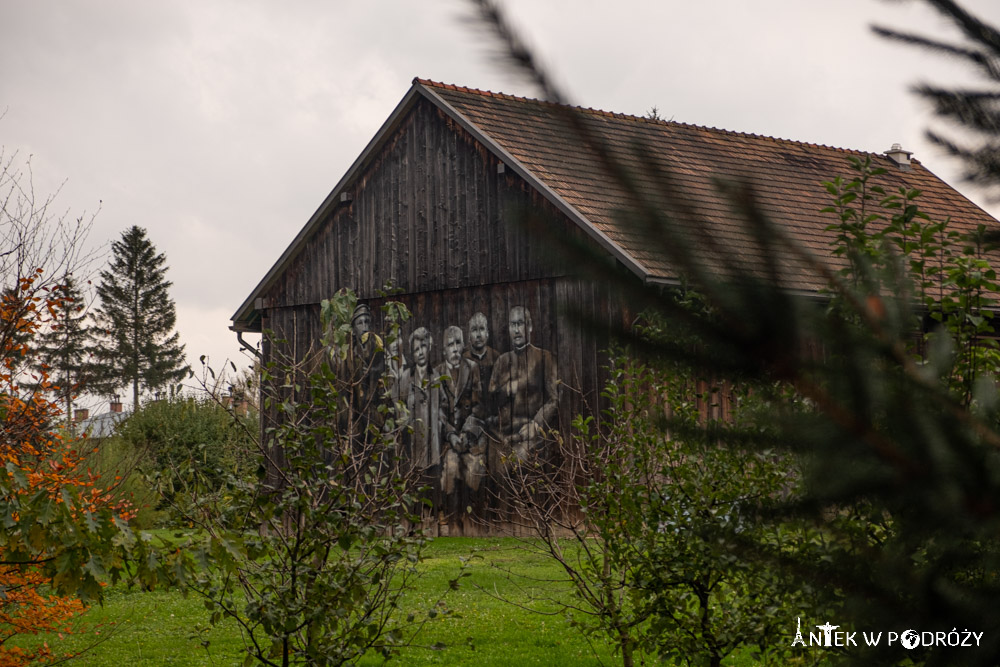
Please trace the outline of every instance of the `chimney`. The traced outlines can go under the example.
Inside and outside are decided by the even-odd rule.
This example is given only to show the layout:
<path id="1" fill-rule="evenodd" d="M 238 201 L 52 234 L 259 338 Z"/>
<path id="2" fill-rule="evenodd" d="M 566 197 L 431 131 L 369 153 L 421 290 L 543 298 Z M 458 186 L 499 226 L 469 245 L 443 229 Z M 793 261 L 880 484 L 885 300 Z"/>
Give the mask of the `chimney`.
<path id="1" fill-rule="evenodd" d="M 910 159 L 913 153 L 910 151 L 903 150 L 899 143 L 894 143 L 890 149 L 884 153 L 885 155 L 895 162 L 901 170 L 911 170 L 911 163 Z"/>
<path id="2" fill-rule="evenodd" d="M 115 413 L 121 413 L 123 410 L 123 406 L 118 395 L 114 395 L 110 402 L 110 412 Z"/>
<path id="3" fill-rule="evenodd" d="M 75 421 L 80 422 L 86 420 L 89 416 L 89 409 L 77 409 L 75 412 Z"/>

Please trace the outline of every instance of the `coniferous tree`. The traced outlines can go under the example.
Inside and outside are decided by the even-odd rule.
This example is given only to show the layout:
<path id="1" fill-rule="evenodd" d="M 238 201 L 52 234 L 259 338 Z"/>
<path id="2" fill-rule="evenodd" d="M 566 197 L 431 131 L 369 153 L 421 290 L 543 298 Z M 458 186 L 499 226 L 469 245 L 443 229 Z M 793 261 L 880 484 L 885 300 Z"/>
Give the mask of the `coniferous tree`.
<path id="1" fill-rule="evenodd" d="M 157 253 L 142 227 L 131 226 L 112 245 L 113 257 L 109 268 L 101 273 L 97 292 L 101 302 L 94 315 L 96 344 L 93 354 L 97 362 L 94 375 L 94 385 L 107 393 L 131 385 L 134 406 L 138 405 L 142 390 L 151 391 L 178 381 L 189 375 L 190 369 L 184 362 L 184 348 L 175 329 L 176 319 L 175 305 L 168 292 L 172 283 L 164 278 L 167 268 L 165 254 Z"/>
<path id="2" fill-rule="evenodd" d="M 36 368 L 40 370 L 44 367 L 64 412 L 68 424 L 72 424 L 73 400 L 84 384 L 88 369 L 88 356 L 90 332 L 87 323 L 86 305 L 78 285 L 72 275 L 68 275 L 52 288 L 49 297 L 52 304 L 52 319 L 48 329 L 39 335 L 37 342 L 37 357 Z"/>

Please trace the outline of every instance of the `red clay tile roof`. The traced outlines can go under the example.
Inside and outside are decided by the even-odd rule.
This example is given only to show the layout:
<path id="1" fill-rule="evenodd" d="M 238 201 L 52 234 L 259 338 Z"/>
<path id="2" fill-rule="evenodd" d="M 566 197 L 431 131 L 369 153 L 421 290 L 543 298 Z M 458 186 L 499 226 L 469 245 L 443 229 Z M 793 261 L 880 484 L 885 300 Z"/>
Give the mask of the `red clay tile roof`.
<path id="1" fill-rule="evenodd" d="M 839 262 L 829 254 L 832 234 L 824 228 L 837 221 L 833 214 L 819 212 L 832 201 L 823 184 L 839 175 L 849 181 L 855 174 L 848 165 L 848 156 L 865 157 L 866 153 L 800 142 L 573 107 L 584 131 L 609 151 L 634 181 L 637 189 L 668 215 L 669 223 L 683 228 L 686 233 L 716 246 L 704 259 L 710 263 L 743 259 L 751 266 L 761 259 L 746 224 L 717 186 L 716 179 L 750 182 L 759 205 L 795 245 L 806 249 L 833 269 Z M 652 279 L 677 277 L 665 252 L 642 231 L 642 225 L 625 220 L 620 212 L 629 208 L 629 197 L 595 151 L 567 121 L 567 108 L 541 101 L 417 79 L 413 83 L 424 88 L 505 151 L 636 263 Z M 1000 228 L 999 222 L 914 160 L 906 172 L 883 154 L 871 154 L 873 162 L 889 171 L 875 180 L 890 194 L 902 187 L 923 191 L 917 204 L 935 220 L 950 217 L 955 230 L 967 231 L 982 223 L 993 229 Z M 789 287 L 812 292 L 825 285 L 816 271 L 790 254 L 781 258 L 784 278 Z"/>

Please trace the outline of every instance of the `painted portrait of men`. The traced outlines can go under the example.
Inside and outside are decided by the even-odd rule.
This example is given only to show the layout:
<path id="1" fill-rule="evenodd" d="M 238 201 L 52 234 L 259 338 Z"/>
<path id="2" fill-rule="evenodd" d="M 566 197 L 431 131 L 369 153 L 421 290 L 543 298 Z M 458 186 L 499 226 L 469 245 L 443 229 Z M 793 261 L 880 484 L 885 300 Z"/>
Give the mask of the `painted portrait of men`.
<path id="1" fill-rule="evenodd" d="M 494 366 L 488 391 L 494 411 L 498 441 L 490 450 L 489 465 L 491 472 L 499 472 L 513 460 L 523 460 L 543 448 L 545 433 L 556 427 L 556 415 L 558 407 L 558 374 L 556 358 L 552 353 L 531 345 L 532 325 L 530 312 L 524 306 L 514 306 L 509 310 L 508 327 L 512 350 L 499 356 Z"/>
<path id="2" fill-rule="evenodd" d="M 481 403 L 482 389 L 479 370 L 475 362 L 463 356 L 465 346 L 462 328 L 452 325 L 445 332 L 445 361 L 435 369 L 435 373 L 441 380 L 440 401 L 440 425 L 442 441 L 442 472 L 441 483 L 442 491 L 447 497 L 455 492 L 460 481 L 474 492 L 478 490 L 485 472 L 485 440 L 483 436 L 483 415 Z"/>

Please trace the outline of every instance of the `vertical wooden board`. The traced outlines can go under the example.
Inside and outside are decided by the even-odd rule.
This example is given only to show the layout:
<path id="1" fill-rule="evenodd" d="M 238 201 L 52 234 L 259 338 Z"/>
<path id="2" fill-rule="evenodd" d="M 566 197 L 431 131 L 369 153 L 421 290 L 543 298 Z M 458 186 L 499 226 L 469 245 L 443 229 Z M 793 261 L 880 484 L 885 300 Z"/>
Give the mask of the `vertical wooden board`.
<path id="1" fill-rule="evenodd" d="M 606 337 L 600 336 L 596 333 L 592 333 L 586 340 L 586 356 L 582 365 L 583 373 L 581 380 L 582 385 L 585 389 L 586 402 L 591 406 L 593 412 L 599 416 L 602 409 L 600 394 L 607 379 L 607 372 L 605 368 L 607 361 L 606 349 L 609 343 Z M 586 296 L 583 305 L 589 318 L 593 320 L 596 328 L 608 324 L 607 315 L 607 309 L 602 305 L 609 301 L 605 290 L 593 284 L 579 280 L 581 287 L 585 289 Z"/>
<path id="2" fill-rule="evenodd" d="M 311 304 L 302 307 L 301 327 L 302 329 L 302 347 L 306 358 L 313 358 L 320 345 L 318 307 Z M 304 370 L 308 373 L 314 372 L 312 366 L 306 366 Z"/>
<path id="3" fill-rule="evenodd" d="M 347 288 L 351 289 L 355 288 L 353 277 L 350 267 L 353 263 L 353 256 L 352 239 L 354 222 L 354 218 L 358 210 L 361 206 L 360 201 L 356 206 L 352 206 L 352 210 L 344 216 L 342 223 L 342 230 L 338 237 L 338 257 L 345 258 L 345 261 L 341 265 L 339 288 Z"/>
<path id="4" fill-rule="evenodd" d="M 407 168 L 405 148 L 405 142 L 396 145 L 397 161 L 391 192 L 391 198 L 392 204 L 386 224 L 389 230 L 390 251 L 387 256 L 388 263 L 389 279 L 394 287 L 398 287 L 400 280 L 399 276 L 400 264 L 399 244 L 400 238 L 400 223 L 402 208 L 401 196 L 403 179 Z"/>
<path id="5" fill-rule="evenodd" d="M 349 219 L 349 235 L 347 240 L 346 255 L 354 265 L 353 269 L 348 269 L 345 273 L 346 281 L 344 285 L 355 292 L 359 292 L 360 272 L 358 269 L 361 263 L 358 262 L 360 241 L 359 237 L 360 223 L 368 213 L 369 209 L 366 201 L 361 200 L 354 209 L 354 213 Z"/>
<path id="6" fill-rule="evenodd" d="M 374 248 L 373 231 L 379 223 L 382 203 L 382 187 L 384 183 L 384 174 L 381 169 L 367 183 L 365 197 L 368 209 L 368 214 L 359 220 L 359 234 L 361 249 L 357 257 L 359 264 L 357 271 L 359 281 L 358 294 L 363 298 L 369 298 L 374 295 L 375 276 L 378 270 Z"/>
<path id="7" fill-rule="evenodd" d="M 492 267 L 490 283 L 500 283 L 505 281 L 505 276 L 509 275 L 507 259 L 508 255 L 505 240 L 506 215 L 503 210 L 503 196 L 506 186 L 506 174 L 494 174 L 491 179 L 491 219 L 489 239 L 490 255 L 487 260 Z"/>
<path id="8" fill-rule="evenodd" d="M 477 155 L 480 159 L 472 159 L 471 164 L 471 170 L 468 185 L 470 192 L 467 198 L 465 228 L 467 266 L 468 264 L 468 284 L 482 284 L 485 280 L 482 271 L 482 264 L 480 254 L 480 231 L 484 224 L 482 213 L 483 182 L 484 164 L 485 157 Z"/>
<path id="9" fill-rule="evenodd" d="M 436 324 L 436 331 L 438 335 L 435 339 L 436 343 L 437 351 L 434 358 L 434 365 L 436 366 L 444 361 L 444 333 L 446 328 L 453 324 L 453 314 L 457 306 L 448 290 L 440 291 L 435 294 L 435 308 L 433 317 Z"/>
<path id="10" fill-rule="evenodd" d="M 442 123 L 438 122 L 433 127 L 435 138 L 434 177 L 431 184 L 432 194 L 432 224 L 430 230 L 430 245 L 428 254 L 434 268 L 431 274 L 427 289 L 436 290 L 443 288 L 448 271 L 447 260 L 447 240 L 445 233 L 447 226 L 447 203 L 448 169 L 447 140 L 451 137 L 445 131 Z"/>
<path id="11" fill-rule="evenodd" d="M 455 208 L 456 212 L 454 217 L 459 241 L 457 249 L 457 260 L 459 264 L 460 270 L 455 272 L 455 280 L 452 286 L 457 287 L 469 284 L 470 280 L 469 251 L 470 247 L 469 236 L 469 217 L 468 206 L 470 171 L 473 167 L 473 162 L 470 158 L 471 145 L 463 132 L 458 143 L 460 150 L 456 156 L 457 172 Z"/>
<path id="12" fill-rule="evenodd" d="M 358 236 L 358 246 L 354 256 L 358 264 L 355 272 L 358 295 L 365 299 L 372 295 L 373 273 L 374 268 L 371 247 L 371 231 L 377 223 L 377 218 L 379 202 L 379 189 L 382 182 L 382 178 L 372 178 L 366 185 L 364 198 L 366 211 L 364 216 L 359 216 L 357 228 Z"/>
<path id="13" fill-rule="evenodd" d="M 311 276 L 309 275 L 307 260 L 309 259 L 305 253 L 300 258 L 297 268 L 297 279 L 292 283 L 293 289 L 293 297 L 291 302 L 294 306 L 300 303 L 304 300 L 304 293 Z"/>
<path id="14" fill-rule="evenodd" d="M 411 296 L 412 300 L 411 309 L 413 313 L 412 323 L 409 329 L 411 333 L 418 328 L 427 326 L 426 315 L 424 304 L 426 297 L 426 292 L 420 292 Z"/>
<path id="15" fill-rule="evenodd" d="M 373 296 L 384 287 L 391 275 L 392 230 L 390 222 L 392 214 L 394 183 L 398 169 L 398 161 L 395 155 L 395 147 L 393 144 L 390 154 L 381 167 L 382 177 L 380 187 L 379 213 L 372 237 L 373 249 L 373 255 L 376 266 Z"/>
<path id="16" fill-rule="evenodd" d="M 473 231 L 478 224 L 475 219 L 474 201 L 478 193 L 478 177 L 481 165 L 479 156 L 471 142 L 467 139 L 464 143 L 462 177 L 459 184 L 460 204 L 459 224 L 462 230 L 462 260 L 464 268 L 461 280 L 461 286 L 477 283 L 476 249 L 477 245 Z"/>
<path id="17" fill-rule="evenodd" d="M 364 245 L 363 232 L 372 213 L 371 192 L 371 184 L 367 181 L 364 186 L 356 191 L 355 195 L 356 199 L 352 202 L 351 231 L 348 255 L 355 266 L 354 270 L 350 272 L 350 288 L 359 294 L 364 294 L 363 284 L 365 279 L 364 274 L 370 266 L 364 259 Z"/>
<path id="18" fill-rule="evenodd" d="M 439 222 L 436 228 L 440 231 L 440 251 L 441 251 L 438 289 L 444 289 L 450 286 L 452 282 L 452 276 L 458 267 L 455 258 L 455 251 L 457 246 L 454 203 L 455 185 L 455 133 L 449 130 L 441 135 L 442 161 L 440 166 L 439 195 L 440 199 L 438 204 Z"/>
<path id="19" fill-rule="evenodd" d="M 336 251 L 337 246 L 336 241 L 338 234 L 332 229 L 331 233 L 327 235 L 327 252 L 329 253 L 328 274 L 326 292 L 320 296 L 324 298 L 328 298 L 332 296 L 340 286 L 338 277 L 340 272 L 343 261 Z M 339 228 L 341 223 L 340 218 L 343 216 L 337 216 L 334 220 L 334 224 Z"/>
<path id="20" fill-rule="evenodd" d="M 391 241 L 390 230 L 386 227 L 389 216 L 387 212 L 390 205 L 390 199 L 389 195 L 393 168 L 393 160 L 383 162 L 377 190 L 377 198 L 375 202 L 376 214 L 373 218 L 371 228 L 366 236 L 371 247 L 370 254 L 372 263 L 371 276 L 368 296 L 373 298 L 383 286 L 388 277 L 387 264 L 384 260 L 384 253 Z"/>
<path id="21" fill-rule="evenodd" d="M 493 285 L 490 291 L 490 303 L 486 313 L 489 321 L 491 338 L 494 341 L 492 345 L 499 353 L 509 350 L 509 343 L 507 301 L 507 285 Z"/>
<path id="22" fill-rule="evenodd" d="M 465 222 L 466 218 L 464 206 L 465 202 L 464 194 L 468 165 L 467 155 L 468 149 L 464 138 L 455 133 L 455 149 L 451 200 L 453 208 L 449 216 L 451 225 L 454 230 L 454 244 L 449 286 L 453 288 L 468 284 L 468 263 L 466 254 L 468 246 L 466 235 L 467 228 Z"/>
<path id="23" fill-rule="evenodd" d="M 406 282 L 405 289 L 409 292 L 417 290 L 417 282 L 416 229 L 418 207 L 417 190 L 421 165 L 419 151 L 419 138 L 416 131 L 417 124 L 412 124 L 407 139 L 407 145 L 408 167 L 406 175 L 406 188 L 403 196 L 406 204 L 406 215 L 403 221 L 406 238 L 405 244 Z"/>
<path id="24" fill-rule="evenodd" d="M 494 168 L 486 171 L 481 189 L 482 217 L 483 224 L 478 232 L 480 243 L 480 273 L 485 284 L 492 284 L 498 282 L 500 260 L 495 238 L 495 231 L 499 224 L 496 213 L 496 201 L 497 185 L 499 177 Z"/>
<path id="25" fill-rule="evenodd" d="M 537 224 L 536 220 L 540 219 L 542 210 L 539 206 L 544 207 L 544 203 L 538 201 L 534 191 L 522 180 L 518 198 L 519 204 L 522 208 L 522 216 L 516 228 L 516 235 L 513 241 L 516 245 L 518 253 L 518 262 L 517 275 L 519 279 L 525 280 L 533 277 L 531 270 L 532 265 L 531 260 L 533 254 L 530 243 L 533 225 Z"/>
<path id="26" fill-rule="evenodd" d="M 357 258 L 356 225 L 357 216 L 362 213 L 364 208 L 361 201 L 359 200 L 353 210 L 353 215 L 345 219 L 345 223 L 343 242 L 343 246 L 340 251 L 342 257 L 348 257 L 352 259 Z M 357 286 L 355 276 L 345 270 L 345 281 L 341 286 L 356 290 Z"/>
<path id="27" fill-rule="evenodd" d="M 384 285 L 388 277 L 388 264 L 386 260 L 386 253 L 390 249 L 391 235 L 387 223 L 391 206 L 391 199 L 390 194 L 395 162 L 390 153 L 379 166 L 375 216 L 373 216 L 373 226 L 367 235 L 371 248 L 370 254 L 372 259 L 371 284 L 369 298 L 373 298 Z"/>
<path id="28" fill-rule="evenodd" d="M 581 348 L 576 328 L 570 325 L 565 313 L 567 306 L 572 301 L 572 285 L 567 280 L 557 280 L 554 286 L 555 309 L 556 313 L 555 328 L 555 352 L 559 365 L 560 382 L 563 386 L 560 403 L 560 414 L 571 410 L 576 402 L 575 398 L 578 394 L 580 385 L 579 363 Z M 565 418 L 560 418 L 560 428 L 566 433 Z"/>
<path id="29" fill-rule="evenodd" d="M 344 261 L 342 251 L 342 240 L 344 225 L 344 213 L 342 210 L 336 217 L 336 231 L 330 235 L 329 242 L 329 251 L 333 259 L 331 265 L 331 276 L 330 293 L 326 296 L 332 296 L 332 294 L 343 286 Z"/>
<path id="30" fill-rule="evenodd" d="M 508 185 L 501 193 L 500 205 L 504 219 L 503 234 L 503 245 L 506 255 L 505 278 L 500 279 L 515 281 L 520 279 L 518 249 L 516 242 L 516 228 L 518 224 L 517 199 L 516 184 L 519 180 L 516 176 L 505 174 L 504 182 Z"/>
<path id="31" fill-rule="evenodd" d="M 427 232 L 429 212 L 428 207 L 429 196 L 430 154 L 431 150 L 428 140 L 428 128 L 423 122 L 416 127 L 420 133 L 418 148 L 417 184 L 415 189 L 416 205 L 414 224 L 412 228 L 416 234 L 410 260 L 416 268 L 415 277 L 412 289 L 416 291 L 420 291 L 426 288 L 428 266 L 427 257 L 427 249 L 428 245 Z"/>
<path id="32" fill-rule="evenodd" d="M 427 159 L 428 158 L 426 201 L 427 217 L 425 221 L 424 238 L 424 246 L 422 250 L 422 260 L 425 264 L 426 270 L 420 289 L 428 291 L 434 289 L 435 279 L 440 270 L 440 266 L 437 262 L 434 233 L 434 228 L 437 218 L 437 188 L 440 178 L 440 147 L 437 143 L 437 134 L 433 125 L 429 123 L 425 126 L 428 137 Z"/>
<path id="33" fill-rule="evenodd" d="M 539 281 L 522 282 L 524 297 L 522 304 L 531 312 L 533 329 L 530 342 L 534 345 L 551 351 L 552 327 L 546 315 L 546 307 Z"/>
<path id="34" fill-rule="evenodd" d="M 532 277 L 531 269 L 534 265 L 533 259 L 536 253 L 532 243 L 535 225 L 542 219 L 545 203 L 541 198 L 537 196 L 535 190 L 529 190 L 525 183 L 525 189 L 522 195 L 525 216 L 520 222 L 518 229 L 519 234 L 516 241 L 519 252 L 520 264 L 518 276 L 522 279 L 528 279 Z"/>
<path id="35" fill-rule="evenodd" d="M 405 134 L 401 137 L 399 146 L 401 162 L 395 195 L 396 201 L 396 209 L 392 222 L 394 233 L 393 281 L 396 288 L 407 289 L 408 269 L 407 265 L 408 241 L 407 227 L 409 210 L 407 192 L 409 181 L 409 171 L 412 167 L 410 156 L 410 147 L 411 143 L 409 135 Z"/>
<path id="36" fill-rule="evenodd" d="M 510 253 L 507 241 L 508 212 L 506 208 L 506 197 L 509 186 L 510 178 L 509 173 L 494 176 L 496 183 L 496 195 L 494 199 L 494 215 L 495 225 L 493 229 L 493 248 L 491 261 L 495 262 L 494 282 L 503 283 L 513 279 L 510 268 Z"/>
<path id="37" fill-rule="evenodd" d="M 316 246 L 321 259 L 318 271 L 317 282 L 314 288 L 314 292 L 311 296 L 310 301 L 317 301 L 328 297 L 330 293 L 330 267 L 333 257 L 330 251 L 330 230 L 333 224 L 334 215 L 330 215 L 324 222 L 320 231 L 317 235 Z"/>
<path id="38" fill-rule="evenodd" d="M 302 316 L 301 311 L 299 307 L 294 307 L 292 311 L 293 349 L 293 359 L 299 361 L 305 357 L 305 353 L 308 347 L 305 337 L 305 323 L 301 322 Z M 296 376 L 296 383 L 301 383 L 301 378 Z"/>
<path id="39" fill-rule="evenodd" d="M 291 294 L 289 293 L 292 273 L 291 267 L 279 276 L 274 286 L 270 288 L 269 292 L 272 297 L 273 305 L 277 306 L 287 304 L 291 299 Z"/>
<path id="40" fill-rule="evenodd" d="M 424 253 L 425 260 L 427 264 L 427 272 L 422 289 L 429 291 L 436 288 L 441 269 L 440 255 L 439 251 L 440 247 L 437 237 L 437 228 L 439 217 L 438 199 L 441 182 L 441 147 L 439 141 L 439 134 L 436 124 L 428 124 L 428 129 L 430 140 L 428 155 L 429 159 L 427 193 L 427 209 L 428 213 Z"/>

